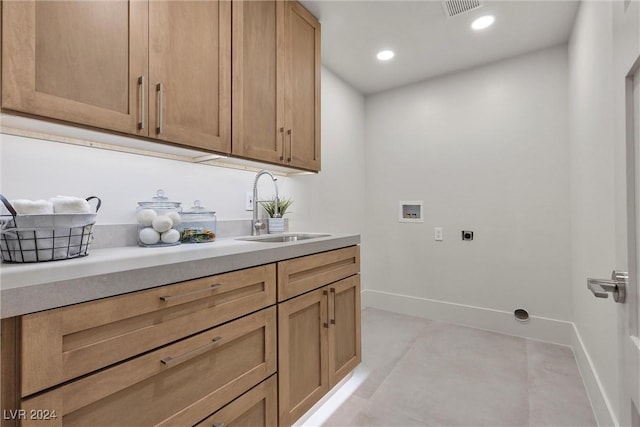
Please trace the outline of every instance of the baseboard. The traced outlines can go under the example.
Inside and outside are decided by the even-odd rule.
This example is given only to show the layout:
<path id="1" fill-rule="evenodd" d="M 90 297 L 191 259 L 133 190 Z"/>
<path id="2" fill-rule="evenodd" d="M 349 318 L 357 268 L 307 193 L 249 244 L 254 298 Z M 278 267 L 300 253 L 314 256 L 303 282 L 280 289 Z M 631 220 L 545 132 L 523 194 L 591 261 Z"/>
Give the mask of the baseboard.
<path id="1" fill-rule="evenodd" d="M 572 346 L 573 327 L 571 322 L 534 316 L 530 316 L 529 320 L 525 322 L 517 320 L 511 312 L 490 309 L 474 306 L 465 305 L 367 289 L 362 292 L 362 306 L 382 309 L 399 313 L 440 321 L 527 338 L 569 346 Z"/>
<path id="2" fill-rule="evenodd" d="M 575 324 L 573 324 L 573 329 L 572 346 L 578 367 L 582 376 L 583 382 L 587 391 L 597 422 L 599 426 L 618 426 L 619 423 L 612 406 L 603 387 L 593 363 L 586 348 L 579 332 Z"/>
<path id="3" fill-rule="evenodd" d="M 408 315 L 456 324 L 527 338 L 569 346 L 573 349 L 580 372 L 599 426 L 615 426 L 619 425 L 616 415 L 604 389 L 589 354 L 584 345 L 576 325 L 572 322 L 533 316 L 526 322 L 517 321 L 511 312 L 490 309 L 398 294 L 367 289 L 362 291 L 361 300 L 363 307 L 371 307 Z"/>
<path id="4" fill-rule="evenodd" d="M 304 414 L 297 420 L 293 423 L 292 427 L 300 427 L 308 425 L 321 425 L 340 404 L 331 404 L 331 401 L 334 400 L 341 390 L 353 377 L 353 372 L 351 372 L 337 384 L 317 402 Z M 348 397 L 358 387 L 348 387 L 346 391 Z M 343 403 L 346 398 L 339 399 L 339 403 Z"/>

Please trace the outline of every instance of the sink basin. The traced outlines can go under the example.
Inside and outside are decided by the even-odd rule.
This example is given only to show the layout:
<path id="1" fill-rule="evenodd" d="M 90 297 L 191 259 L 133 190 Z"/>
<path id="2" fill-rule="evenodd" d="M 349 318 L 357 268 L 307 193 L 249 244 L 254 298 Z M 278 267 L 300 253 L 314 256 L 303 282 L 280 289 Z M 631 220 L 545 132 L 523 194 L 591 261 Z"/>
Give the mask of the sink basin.
<path id="1" fill-rule="evenodd" d="M 321 234 L 299 233 L 286 233 L 288 234 L 283 234 L 256 236 L 238 238 L 235 240 L 240 240 L 244 241 L 266 243 L 275 243 L 292 242 L 313 239 L 323 237 L 327 237 L 331 234 Z"/>

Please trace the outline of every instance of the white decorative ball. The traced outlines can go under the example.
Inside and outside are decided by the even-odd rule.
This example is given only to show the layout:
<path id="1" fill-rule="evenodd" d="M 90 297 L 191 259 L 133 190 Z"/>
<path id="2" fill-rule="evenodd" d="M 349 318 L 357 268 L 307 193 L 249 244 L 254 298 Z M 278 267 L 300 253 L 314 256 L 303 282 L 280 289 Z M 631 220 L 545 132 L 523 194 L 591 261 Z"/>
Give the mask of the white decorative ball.
<path id="1" fill-rule="evenodd" d="M 152 225 L 153 220 L 157 217 L 157 213 L 152 209 L 141 209 L 137 214 L 137 222 L 141 225 L 148 227 Z"/>
<path id="2" fill-rule="evenodd" d="M 181 222 L 181 218 L 179 213 L 177 212 L 171 212 L 166 215 L 166 216 L 170 218 L 172 220 L 172 224 L 173 228 L 177 227 Z"/>
<path id="3" fill-rule="evenodd" d="M 139 236 L 140 242 L 146 245 L 152 245 L 157 244 L 160 240 L 160 235 L 157 231 L 152 228 L 145 228 L 140 231 Z"/>
<path id="4" fill-rule="evenodd" d="M 161 240 L 163 243 L 172 244 L 177 242 L 180 238 L 180 234 L 177 230 L 173 229 L 169 229 L 171 230 L 166 231 L 161 234 Z"/>
<path id="5" fill-rule="evenodd" d="M 172 228 L 173 224 L 172 220 L 168 216 L 162 215 L 157 217 L 152 221 L 152 225 L 155 230 L 160 233 L 164 232 Z"/>

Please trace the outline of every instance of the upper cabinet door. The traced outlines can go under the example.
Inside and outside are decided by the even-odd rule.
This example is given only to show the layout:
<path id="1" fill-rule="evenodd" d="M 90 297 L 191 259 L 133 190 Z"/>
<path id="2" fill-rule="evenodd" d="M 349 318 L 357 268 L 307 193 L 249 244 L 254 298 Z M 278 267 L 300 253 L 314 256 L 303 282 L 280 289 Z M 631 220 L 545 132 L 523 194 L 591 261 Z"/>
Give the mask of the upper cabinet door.
<path id="1" fill-rule="evenodd" d="M 276 163 L 282 163 L 284 159 L 284 143 L 285 133 L 283 111 L 284 104 L 283 77 L 284 9 L 284 2 L 276 0 L 268 1 L 233 1 L 232 46 L 233 70 L 232 92 L 233 96 L 232 121 L 232 153 L 242 157 Z"/>
<path id="2" fill-rule="evenodd" d="M 231 43 L 231 4 L 227 1 L 149 1 L 149 74 L 150 78 L 149 103 L 152 107 L 150 115 L 150 136 L 162 140 L 224 153 L 230 153 L 230 129 Z"/>
<path id="3" fill-rule="evenodd" d="M 286 41 L 285 46 L 285 105 L 287 129 L 285 148 L 287 165 L 316 171 L 320 170 L 320 24 L 309 12 L 296 2 L 287 2 L 285 16 Z"/>
<path id="4" fill-rule="evenodd" d="M 136 1 L 5 1 L 2 5 L 2 108 L 123 132 L 146 135 L 142 100 L 144 77 L 147 73 L 147 3 Z"/>

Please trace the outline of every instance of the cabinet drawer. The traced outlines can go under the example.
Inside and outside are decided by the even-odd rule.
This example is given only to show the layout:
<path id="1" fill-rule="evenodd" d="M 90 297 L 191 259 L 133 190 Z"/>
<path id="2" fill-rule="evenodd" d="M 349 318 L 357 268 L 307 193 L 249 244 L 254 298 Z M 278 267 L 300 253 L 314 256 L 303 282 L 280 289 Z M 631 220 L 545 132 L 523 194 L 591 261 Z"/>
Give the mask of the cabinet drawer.
<path id="1" fill-rule="evenodd" d="M 359 273 L 360 267 L 360 260 L 359 245 L 350 247 L 280 262 L 278 264 L 278 301 L 282 301 L 320 287 Z"/>
<path id="2" fill-rule="evenodd" d="M 27 420 L 23 425 L 70 426 L 177 426 L 194 425 L 244 392 L 262 381 L 276 371 L 276 322 L 275 307 L 270 307 L 254 314 L 223 325 L 54 389 L 22 401 L 22 408 L 27 411 L 45 409 L 56 412 L 57 418 L 48 422 Z"/>
<path id="3" fill-rule="evenodd" d="M 21 359 L 23 370 L 21 384 L 21 396 L 25 397 L 52 386 L 88 373 L 247 314 L 275 303 L 275 264 L 252 268 L 204 278 L 69 307 L 28 315 L 22 317 Z"/>
<path id="4" fill-rule="evenodd" d="M 209 427 L 213 426 L 236 427 L 252 426 L 250 427 L 272 426 L 277 427 L 277 376 L 274 375 L 249 391 L 244 394 L 197 425 L 197 427 Z"/>

